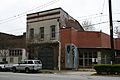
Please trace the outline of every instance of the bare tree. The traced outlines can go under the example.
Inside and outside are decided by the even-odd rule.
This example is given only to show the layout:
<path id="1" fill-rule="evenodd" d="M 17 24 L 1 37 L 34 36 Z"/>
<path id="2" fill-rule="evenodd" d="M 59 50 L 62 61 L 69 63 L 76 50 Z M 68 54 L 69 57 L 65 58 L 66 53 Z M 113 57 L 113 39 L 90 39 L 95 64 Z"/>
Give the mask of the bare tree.
<path id="1" fill-rule="evenodd" d="M 114 31 L 114 32 L 118 39 L 119 37 L 120 39 L 120 31 L 119 26 L 115 26 Z"/>
<path id="2" fill-rule="evenodd" d="M 91 21 L 86 20 L 82 22 L 82 25 L 85 31 L 94 31 L 95 29 L 96 28 L 92 25 Z"/>

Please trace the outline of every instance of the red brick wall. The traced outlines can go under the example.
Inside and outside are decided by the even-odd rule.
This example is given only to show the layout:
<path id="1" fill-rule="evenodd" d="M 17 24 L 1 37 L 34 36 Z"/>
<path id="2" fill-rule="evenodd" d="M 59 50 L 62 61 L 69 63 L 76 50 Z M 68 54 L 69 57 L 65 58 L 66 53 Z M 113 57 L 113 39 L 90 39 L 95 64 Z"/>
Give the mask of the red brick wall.
<path id="1" fill-rule="evenodd" d="M 61 33 L 60 37 L 61 35 L 61 40 L 62 46 L 66 46 L 64 45 L 68 43 L 73 43 L 74 44 L 79 48 L 110 48 L 110 36 L 104 33 L 100 32 L 86 31 L 87 32 L 83 31 L 85 32 L 80 31 L 82 32 L 76 30 L 73 28 L 64 28 L 66 29 L 61 29 L 61 30 L 60 34 Z"/>
<path id="2" fill-rule="evenodd" d="M 100 47 L 105 48 L 111 48 L 110 40 L 110 36 L 106 34 L 101 32 L 100 35 L 101 33 L 101 44 L 102 46 Z"/>
<path id="3" fill-rule="evenodd" d="M 120 50 L 120 38 L 116 38 L 115 41 L 115 49 Z"/>
<path id="4" fill-rule="evenodd" d="M 78 32 L 74 29 L 72 27 L 71 32 L 71 43 L 72 43 L 77 46 L 78 46 Z"/>
<path id="5" fill-rule="evenodd" d="M 83 32 L 77 31 L 73 28 L 66 28 L 64 29 L 60 29 L 60 34 L 61 48 L 61 54 L 62 58 L 61 58 L 64 62 L 62 64 L 62 68 L 65 68 L 65 45 L 68 44 L 72 43 L 74 44 L 79 48 L 108 48 L 112 47 L 110 45 L 110 36 L 104 33 L 100 32 L 89 32 L 91 31 L 87 32 L 88 31 L 84 32 L 86 31 Z M 120 50 L 120 39 L 115 39 L 115 48 L 119 50 Z"/>
<path id="6" fill-rule="evenodd" d="M 65 44 L 72 42 L 71 41 L 71 30 L 69 29 L 60 29 L 60 35 L 61 49 L 61 60 L 62 58 L 61 68 L 65 68 Z"/>
<path id="7" fill-rule="evenodd" d="M 70 43 L 71 43 L 71 30 L 69 29 L 61 29 L 60 32 L 60 36 L 61 46 L 64 47 L 65 47 L 65 44 Z"/>
<path id="8" fill-rule="evenodd" d="M 67 44 L 71 44 L 72 43 L 76 45 L 77 45 L 77 40 L 78 42 L 77 35 L 77 31 L 74 30 L 76 29 L 70 28 L 66 28 L 64 29 L 60 29 L 60 34 L 61 48 L 61 55 L 62 59 L 61 57 L 62 61 L 62 65 L 61 63 L 62 68 L 65 68 L 65 45 Z"/>
<path id="9" fill-rule="evenodd" d="M 65 44 L 73 43 L 74 44 L 77 46 L 78 46 L 78 33 L 75 29 L 71 28 L 67 28 L 65 29 L 61 29 L 60 32 L 60 39 L 63 47 L 64 45 L 65 47 Z"/>
<path id="10" fill-rule="evenodd" d="M 78 32 L 78 44 L 79 46 L 77 47 L 82 48 L 92 48 L 101 47 L 101 37 L 99 33 L 100 32 Z"/>

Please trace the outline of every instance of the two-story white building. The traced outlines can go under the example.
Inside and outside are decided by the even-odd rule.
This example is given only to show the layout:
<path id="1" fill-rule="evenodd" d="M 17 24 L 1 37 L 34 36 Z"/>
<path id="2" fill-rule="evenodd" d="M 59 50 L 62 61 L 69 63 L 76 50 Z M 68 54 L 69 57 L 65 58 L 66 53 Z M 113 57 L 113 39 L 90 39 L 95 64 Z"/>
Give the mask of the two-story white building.
<path id="1" fill-rule="evenodd" d="M 60 41 L 61 43 L 60 38 L 60 30 L 61 28 L 72 27 L 77 28 L 77 30 L 83 30 L 79 23 L 73 18 L 66 13 L 63 9 L 59 8 L 55 8 L 55 9 L 48 10 L 34 13 L 28 14 L 27 15 L 27 29 L 26 38 L 27 46 L 28 50 L 27 50 L 29 53 L 29 58 L 34 59 L 39 59 L 41 60 L 43 64 L 43 68 L 49 68 L 53 69 L 58 68 L 58 64 L 59 62 L 58 58 L 60 51 L 61 53 L 60 45 L 61 47 Z M 74 22 L 78 23 L 75 26 L 73 23 Z M 71 22 L 69 21 L 72 21 L 72 24 Z"/>

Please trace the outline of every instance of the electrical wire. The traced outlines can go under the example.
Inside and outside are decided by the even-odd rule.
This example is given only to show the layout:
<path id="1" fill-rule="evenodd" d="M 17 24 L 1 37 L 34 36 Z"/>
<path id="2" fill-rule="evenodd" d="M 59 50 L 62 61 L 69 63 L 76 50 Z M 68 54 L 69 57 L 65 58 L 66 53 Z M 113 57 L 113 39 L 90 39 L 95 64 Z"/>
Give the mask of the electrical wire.
<path id="1" fill-rule="evenodd" d="M 16 15 L 12 17 L 6 18 L 7 19 L 0 20 L 0 24 L 6 23 L 10 21 L 15 20 L 18 18 L 20 18 L 24 16 L 26 16 L 27 13 L 31 11 L 35 11 L 35 10 L 39 9 L 39 10 L 51 5 L 59 1 L 60 0 L 53 0 L 49 2 L 37 7 L 30 10 L 24 12 L 20 14 Z"/>
<path id="2" fill-rule="evenodd" d="M 85 16 L 79 17 L 77 18 L 85 18 L 89 16 L 89 17 L 94 16 L 100 15 L 100 13 L 96 14 L 93 14 Z"/>
<path id="3" fill-rule="evenodd" d="M 101 23 L 103 12 L 105 4 L 105 0 L 103 2 L 101 14 L 100 19 L 100 21 Z M 100 25 L 99 26 L 100 28 Z"/>
<path id="4" fill-rule="evenodd" d="M 94 23 L 96 24 L 86 25 L 89 26 L 99 25 L 102 24 L 110 22 L 108 21 L 104 21 L 106 22 Z"/>
<path id="5" fill-rule="evenodd" d="M 26 28 L 19 28 L 17 29 L 13 29 L 5 32 L 11 32 L 15 31 L 26 30 Z M 96 24 L 86 25 L 89 26 L 93 26 L 103 24 L 110 22 L 108 21 L 104 21 L 106 22 L 94 23 Z M 57 33 L 58 33 L 58 32 L 57 31 Z"/>
<path id="6" fill-rule="evenodd" d="M 85 19 L 80 19 L 78 20 L 85 21 L 83 20 L 93 19 L 106 16 L 108 15 L 101 15 L 103 16 L 99 15 L 103 13 L 100 13 L 100 14 L 94 17 L 84 18 Z"/>

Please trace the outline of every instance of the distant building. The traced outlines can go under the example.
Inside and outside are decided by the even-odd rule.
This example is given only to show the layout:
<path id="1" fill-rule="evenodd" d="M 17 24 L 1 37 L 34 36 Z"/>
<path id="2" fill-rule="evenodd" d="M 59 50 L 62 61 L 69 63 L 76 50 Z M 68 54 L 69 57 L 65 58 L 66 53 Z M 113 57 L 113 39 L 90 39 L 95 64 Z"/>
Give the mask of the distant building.
<path id="1" fill-rule="evenodd" d="M 25 48 L 26 50 L 26 33 L 25 33 L 22 35 L 17 36 L 9 34 L 4 33 L 0 33 L 0 49 L 7 48 Z"/>
<path id="2" fill-rule="evenodd" d="M 10 48 L 6 49 L 0 49 L 0 62 L 4 62 L 9 64 L 13 64 L 21 62 L 21 60 L 27 59 L 27 56 L 26 49 L 22 48 Z"/>
<path id="3" fill-rule="evenodd" d="M 0 33 L 0 62 L 16 63 L 17 63 L 24 59 L 27 59 L 28 54 L 26 52 L 26 34 L 24 33 L 23 35 L 17 36 L 4 33 Z"/>

